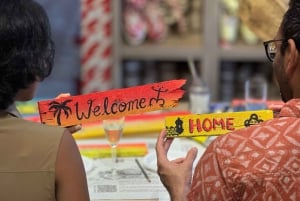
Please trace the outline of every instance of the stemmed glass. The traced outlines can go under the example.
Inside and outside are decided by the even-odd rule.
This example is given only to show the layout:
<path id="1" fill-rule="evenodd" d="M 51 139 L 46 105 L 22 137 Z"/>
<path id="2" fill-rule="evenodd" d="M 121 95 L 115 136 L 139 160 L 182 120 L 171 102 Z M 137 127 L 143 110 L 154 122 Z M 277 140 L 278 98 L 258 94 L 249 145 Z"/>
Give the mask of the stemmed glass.
<path id="1" fill-rule="evenodd" d="M 111 147 L 112 167 L 111 172 L 109 173 L 110 174 L 105 176 L 108 178 L 115 179 L 119 178 L 118 172 L 116 168 L 117 158 L 117 146 L 122 136 L 125 122 L 125 118 L 123 115 L 122 117 L 114 118 L 107 119 L 102 121 L 102 123 L 105 133 L 107 139 Z"/>

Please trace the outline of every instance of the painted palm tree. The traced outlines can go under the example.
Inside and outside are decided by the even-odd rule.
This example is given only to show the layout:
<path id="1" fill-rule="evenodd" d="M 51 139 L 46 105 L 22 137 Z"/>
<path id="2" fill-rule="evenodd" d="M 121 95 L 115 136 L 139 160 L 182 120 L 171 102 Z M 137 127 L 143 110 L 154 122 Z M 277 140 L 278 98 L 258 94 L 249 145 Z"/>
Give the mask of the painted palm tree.
<path id="1" fill-rule="evenodd" d="M 49 106 L 49 111 L 55 110 L 54 111 L 54 117 L 56 117 L 57 121 L 57 123 L 60 127 L 61 123 L 61 118 L 62 110 L 67 119 L 69 117 L 69 113 L 72 114 L 71 108 L 67 106 L 68 103 L 72 101 L 73 100 L 67 100 L 61 103 L 57 102 L 58 101 L 53 101 L 50 103 L 49 104 L 50 108 Z"/>

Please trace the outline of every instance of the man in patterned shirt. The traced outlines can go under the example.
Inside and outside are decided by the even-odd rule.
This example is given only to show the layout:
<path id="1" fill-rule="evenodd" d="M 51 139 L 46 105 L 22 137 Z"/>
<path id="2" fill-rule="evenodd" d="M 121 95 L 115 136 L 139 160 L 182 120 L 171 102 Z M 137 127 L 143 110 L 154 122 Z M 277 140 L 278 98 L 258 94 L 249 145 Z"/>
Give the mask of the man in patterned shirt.
<path id="1" fill-rule="evenodd" d="M 167 138 L 164 130 L 158 137 L 156 148 L 158 164 L 158 172 L 162 182 L 168 191 L 172 201 L 198 200 L 205 201 L 233 201 L 244 200 L 258 201 L 262 200 L 269 201 L 300 201 L 300 0 L 290 0 L 289 7 L 284 16 L 277 34 L 274 39 L 264 43 L 266 50 L 267 56 L 272 63 L 274 71 L 280 90 L 282 99 L 285 103 L 280 112 L 278 118 L 264 122 L 260 124 L 235 131 L 217 138 L 210 144 L 198 163 L 192 176 L 192 166 L 197 154 L 197 149 L 193 148 L 189 151 L 186 157 L 170 161 L 167 158 L 167 153 L 173 139 Z"/>

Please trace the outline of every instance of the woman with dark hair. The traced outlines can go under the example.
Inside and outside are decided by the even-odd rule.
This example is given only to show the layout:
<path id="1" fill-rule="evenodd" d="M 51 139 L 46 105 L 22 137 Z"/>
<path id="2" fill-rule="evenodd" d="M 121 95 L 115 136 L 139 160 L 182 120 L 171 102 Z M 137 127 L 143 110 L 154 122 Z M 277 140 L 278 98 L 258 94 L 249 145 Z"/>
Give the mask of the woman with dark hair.
<path id="1" fill-rule="evenodd" d="M 27 121 L 17 117 L 15 113 L 10 110 L 15 100 L 24 101 L 32 99 L 35 91 L 36 85 L 51 73 L 54 54 L 54 45 L 51 38 L 51 31 L 47 15 L 43 8 L 38 4 L 32 0 L 1 0 L 0 3 L 0 187 L 0 200 L 21 201 L 88 201 L 89 197 L 85 172 L 82 160 L 76 144 L 69 130 L 58 127 L 44 125 L 37 123 Z"/>

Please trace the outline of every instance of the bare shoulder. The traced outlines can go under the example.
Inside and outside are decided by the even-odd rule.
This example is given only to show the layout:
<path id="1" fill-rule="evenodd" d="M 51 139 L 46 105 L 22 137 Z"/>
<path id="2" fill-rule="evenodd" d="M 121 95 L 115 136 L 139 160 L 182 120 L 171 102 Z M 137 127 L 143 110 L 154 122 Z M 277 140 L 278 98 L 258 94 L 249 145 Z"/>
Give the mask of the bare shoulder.
<path id="1" fill-rule="evenodd" d="M 86 176 L 81 156 L 76 143 L 71 133 L 67 130 L 65 130 L 62 137 L 57 156 L 56 165 L 55 175 L 56 185 L 56 195 L 57 201 L 65 201 L 69 200 L 76 201 L 88 201 L 89 199 Z"/>

